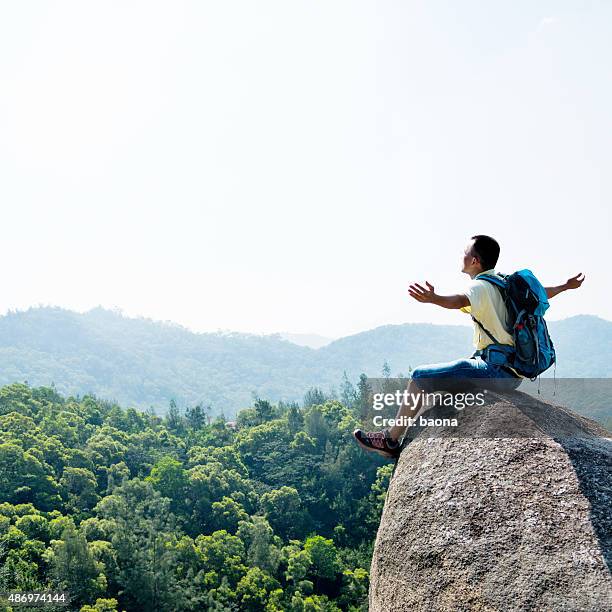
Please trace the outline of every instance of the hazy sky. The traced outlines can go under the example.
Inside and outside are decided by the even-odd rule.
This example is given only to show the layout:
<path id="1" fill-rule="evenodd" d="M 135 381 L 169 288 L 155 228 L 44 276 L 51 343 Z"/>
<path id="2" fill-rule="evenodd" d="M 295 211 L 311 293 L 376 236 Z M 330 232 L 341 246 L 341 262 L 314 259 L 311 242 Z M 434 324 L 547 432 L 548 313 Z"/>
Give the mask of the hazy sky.
<path id="1" fill-rule="evenodd" d="M 18 2 L 0 1 L 0 179 L 2 283 L 0 311 L 48 303 L 82 311 L 98 305 L 121 308 L 128 314 L 175 321 L 196 330 L 293 331 L 339 336 L 384 324 L 414 321 L 470 323 L 465 315 L 410 301 L 406 290 L 409 282 L 430 280 L 441 293 L 459 292 L 468 278 L 460 274 L 460 257 L 466 239 L 474 233 L 491 233 L 502 242 L 501 271 L 530 267 L 545 284 L 555 284 L 582 270 L 588 277 L 582 290 L 555 298 L 550 319 L 591 312 L 612 320 L 609 256 L 612 152 L 612 2 L 508 1 L 216 1 Z"/>

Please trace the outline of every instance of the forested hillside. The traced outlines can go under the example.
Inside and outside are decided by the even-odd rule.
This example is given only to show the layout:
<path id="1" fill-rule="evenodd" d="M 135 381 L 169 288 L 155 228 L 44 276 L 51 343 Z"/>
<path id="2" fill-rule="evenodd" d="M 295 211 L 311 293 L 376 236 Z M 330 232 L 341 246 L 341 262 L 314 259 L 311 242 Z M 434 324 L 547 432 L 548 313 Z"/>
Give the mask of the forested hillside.
<path id="1" fill-rule="evenodd" d="M 217 333 L 197 334 L 176 325 L 126 317 L 114 312 L 98 309 L 82 314 L 54 308 L 39 308 L 0 316 L 0 385 L 25 380 L 33 386 L 54 386 L 63 395 L 95 395 L 124 405 L 164 412 L 172 399 L 182 407 L 195 404 L 210 405 L 215 415 L 223 412 L 229 417 L 250 404 L 255 396 L 268 398 L 272 401 L 297 401 L 313 385 L 329 391 L 338 385 L 345 370 L 350 379 L 356 379 L 363 372 L 373 377 L 379 376 L 384 362 L 388 363 L 394 376 L 420 364 L 443 361 L 471 354 L 471 327 L 422 324 L 389 325 L 337 340 L 317 350 L 291 343 L 280 337 Z M 561 377 L 612 377 L 612 360 L 609 355 L 612 344 L 612 323 L 592 316 L 580 316 L 549 324 L 558 354 L 556 376 Z"/>
<path id="2" fill-rule="evenodd" d="M 68 590 L 74 598 L 73 608 L 85 612 L 121 610 L 140 611 L 237 610 L 279 612 L 365 610 L 371 549 L 392 465 L 359 450 L 350 437 L 364 392 L 350 388 L 351 406 L 324 400 L 316 390 L 308 393 L 303 406 L 259 400 L 239 414 L 234 429 L 196 405 L 182 414 L 173 404 L 164 419 L 88 396 L 79 399 L 65 398 L 50 388 L 14 384 L 0 388 L 0 591 Z"/>

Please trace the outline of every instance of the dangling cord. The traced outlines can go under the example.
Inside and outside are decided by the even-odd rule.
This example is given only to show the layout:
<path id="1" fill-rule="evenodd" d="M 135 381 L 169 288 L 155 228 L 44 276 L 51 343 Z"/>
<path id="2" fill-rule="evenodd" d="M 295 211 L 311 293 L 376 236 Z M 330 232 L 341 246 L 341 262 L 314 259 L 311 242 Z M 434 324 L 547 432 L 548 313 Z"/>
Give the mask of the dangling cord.
<path id="1" fill-rule="evenodd" d="M 554 367 L 554 384 L 553 393 L 553 397 L 556 396 L 556 390 L 557 386 L 556 379 L 556 362 L 555 360 Z"/>
<path id="2" fill-rule="evenodd" d="M 538 395 L 540 395 L 541 376 L 539 374 L 537 378 L 538 380 Z"/>

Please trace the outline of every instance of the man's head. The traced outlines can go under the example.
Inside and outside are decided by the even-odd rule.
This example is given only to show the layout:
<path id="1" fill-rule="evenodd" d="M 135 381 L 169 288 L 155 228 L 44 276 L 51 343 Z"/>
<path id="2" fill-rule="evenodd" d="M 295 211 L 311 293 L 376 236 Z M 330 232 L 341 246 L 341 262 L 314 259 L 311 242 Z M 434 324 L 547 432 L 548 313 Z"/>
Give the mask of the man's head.
<path id="1" fill-rule="evenodd" d="M 462 271 L 473 278 L 478 274 L 484 271 L 494 268 L 497 263 L 500 251 L 500 247 L 497 241 L 492 237 L 485 235 L 474 235 L 471 239 L 466 248 L 464 254 Z"/>

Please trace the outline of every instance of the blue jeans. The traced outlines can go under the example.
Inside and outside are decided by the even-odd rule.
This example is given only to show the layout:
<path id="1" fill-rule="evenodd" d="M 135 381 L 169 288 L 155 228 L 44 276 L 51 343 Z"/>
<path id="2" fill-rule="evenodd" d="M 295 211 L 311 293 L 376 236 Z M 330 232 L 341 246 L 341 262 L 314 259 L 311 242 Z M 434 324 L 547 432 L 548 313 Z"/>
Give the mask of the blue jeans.
<path id="1" fill-rule="evenodd" d="M 516 376 L 509 370 L 499 365 L 488 363 L 479 356 L 475 356 L 465 359 L 460 359 L 445 363 L 431 364 L 418 367 L 412 372 L 412 378 L 417 386 L 425 392 L 444 391 L 454 392 L 482 388 L 500 391 L 508 391 L 516 389 L 520 385 L 522 378 Z"/>

